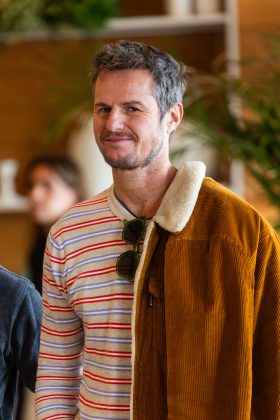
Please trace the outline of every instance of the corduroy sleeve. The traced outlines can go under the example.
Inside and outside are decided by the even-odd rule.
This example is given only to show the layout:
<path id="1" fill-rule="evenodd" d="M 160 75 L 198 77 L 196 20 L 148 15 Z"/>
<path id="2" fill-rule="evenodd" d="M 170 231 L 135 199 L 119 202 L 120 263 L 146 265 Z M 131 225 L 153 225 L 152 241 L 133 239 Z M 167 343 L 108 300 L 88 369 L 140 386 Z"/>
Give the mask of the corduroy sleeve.
<path id="1" fill-rule="evenodd" d="M 77 409 L 77 403 L 79 394 L 81 367 L 81 359 L 83 347 L 83 330 L 81 321 L 68 301 L 67 288 L 67 282 L 65 278 L 64 265 L 65 256 L 62 246 L 49 236 L 47 243 L 44 261 L 43 288 L 43 313 L 40 344 L 39 360 L 36 385 L 36 419 L 39 420 L 43 419 L 56 420 L 61 418 L 74 419 Z"/>
<path id="2" fill-rule="evenodd" d="M 256 257 L 255 283 L 254 294 L 254 333 L 252 370 L 253 376 L 252 407 L 252 413 L 251 418 L 255 420 L 262 420 L 266 418 L 270 420 L 275 420 L 280 419 L 280 247 L 279 238 L 273 230 L 267 227 L 260 239 Z"/>

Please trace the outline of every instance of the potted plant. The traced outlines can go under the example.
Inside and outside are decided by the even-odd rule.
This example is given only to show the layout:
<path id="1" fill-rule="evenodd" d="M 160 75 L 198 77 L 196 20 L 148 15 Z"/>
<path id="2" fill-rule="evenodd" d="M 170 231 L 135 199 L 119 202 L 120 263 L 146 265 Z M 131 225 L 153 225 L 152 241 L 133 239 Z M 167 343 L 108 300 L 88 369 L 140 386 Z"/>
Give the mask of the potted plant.
<path id="1" fill-rule="evenodd" d="M 216 71 L 210 74 L 202 73 L 194 70 L 191 80 L 189 93 L 185 102 L 185 113 L 187 120 L 191 122 L 193 129 L 201 140 L 213 143 L 225 156 L 242 161 L 249 172 L 263 188 L 271 203 L 277 206 L 280 213 L 280 35 L 271 35 L 270 40 L 272 47 L 268 56 L 260 60 L 251 60 L 241 64 L 245 77 L 237 78 L 224 71 Z"/>
<path id="2" fill-rule="evenodd" d="M 119 11 L 118 6 L 118 0 L 58 0 L 4 0 L 0 2 L 0 32 L 9 34 L 41 28 L 48 28 L 52 29 L 67 28 L 93 29 L 104 25 L 107 19 L 117 15 Z"/>

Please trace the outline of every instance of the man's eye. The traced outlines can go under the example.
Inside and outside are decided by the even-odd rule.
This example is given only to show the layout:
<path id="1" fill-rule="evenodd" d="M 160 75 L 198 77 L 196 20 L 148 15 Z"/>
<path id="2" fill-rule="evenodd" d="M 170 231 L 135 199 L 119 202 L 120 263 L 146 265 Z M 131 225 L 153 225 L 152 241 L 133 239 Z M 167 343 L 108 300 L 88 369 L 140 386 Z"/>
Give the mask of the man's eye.
<path id="1" fill-rule="evenodd" d="M 106 107 L 102 107 L 104 108 L 98 108 L 95 112 L 99 114 L 105 114 L 109 112 L 110 112 L 110 108 Z"/>
<path id="2" fill-rule="evenodd" d="M 128 106 L 128 111 L 133 113 L 136 112 L 140 111 L 138 108 L 130 106 L 129 108 Z"/>

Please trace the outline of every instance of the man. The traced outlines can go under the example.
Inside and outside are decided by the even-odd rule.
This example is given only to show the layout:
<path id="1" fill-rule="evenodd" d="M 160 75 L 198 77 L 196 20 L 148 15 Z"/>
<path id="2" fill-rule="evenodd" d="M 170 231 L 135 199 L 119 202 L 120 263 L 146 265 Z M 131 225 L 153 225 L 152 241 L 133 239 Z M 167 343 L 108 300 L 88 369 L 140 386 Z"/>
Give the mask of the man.
<path id="1" fill-rule="evenodd" d="M 96 54 L 93 65 L 94 107 L 94 130 L 97 143 L 106 161 L 112 166 L 114 185 L 93 199 L 77 205 L 52 228 L 47 245 L 44 275 L 44 319 L 41 338 L 40 361 L 37 378 L 37 418 L 49 420 L 63 418 L 87 419 L 180 420 L 184 419 L 207 420 L 225 419 L 229 420 L 280 419 L 279 378 L 279 302 L 280 244 L 275 232 L 251 206 L 231 192 L 205 176 L 204 164 L 188 162 L 178 170 L 170 164 L 168 155 L 170 138 L 183 117 L 182 97 L 185 89 L 185 68 L 168 54 L 152 47 L 135 42 L 121 41 L 115 44 L 107 45 Z"/>
<path id="2" fill-rule="evenodd" d="M 36 291 L 34 286 L 29 280 L 18 276 L 0 267 L 0 372 L 0 419 L 7 420 L 13 420 L 16 410 L 18 385 L 19 379 L 32 391 L 35 392 L 35 384 L 39 345 L 39 340 L 41 320 L 41 299 L 40 294 Z"/>

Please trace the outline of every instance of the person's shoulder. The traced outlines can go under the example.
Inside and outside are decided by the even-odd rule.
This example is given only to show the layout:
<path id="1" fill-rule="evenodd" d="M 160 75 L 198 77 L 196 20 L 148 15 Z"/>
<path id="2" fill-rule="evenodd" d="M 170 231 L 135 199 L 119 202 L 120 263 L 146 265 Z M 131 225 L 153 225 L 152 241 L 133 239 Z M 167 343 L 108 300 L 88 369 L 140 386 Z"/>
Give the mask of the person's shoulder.
<path id="1" fill-rule="evenodd" d="M 85 200 L 74 205 L 68 212 L 65 216 L 68 214 L 82 213 L 85 212 L 104 207 L 108 201 L 109 189 L 109 188 L 90 198 Z"/>
<path id="2" fill-rule="evenodd" d="M 242 197 L 227 187 L 209 177 L 205 177 L 205 178 L 202 184 L 199 196 L 200 204 L 208 205 L 207 206 L 211 214 L 214 209 L 222 213 L 230 210 L 234 212 L 236 211 L 244 216 L 256 218 L 256 219 L 263 218 L 259 212 L 249 203 Z"/>
<path id="3" fill-rule="evenodd" d="M 99 215 L 103 212 L 109 211 L 108 198 L 109 192 L 109 188 L 91 198 L 75 204 L 53 225 L 50 231 L 50 236 L 56 237 L 58 232 L 63 231 L 67 231 L 67 229 L 73 227 L 91 220 Z"/>
<path id="4" fill-rule="evenodd" d="M 194 212 L 194 217 L 197 222 L 196 225 L 197 232 L 199 232 L 201 237 L 213 237 L 225 239 L 239 245 L 245 249 L 249 246 L 252 251 L 262 236 L 269 235 L 274 236 L 274 230 L 265 218 L 249 203 L 245 199 L 221 184 L 210 178 L 206 177 L 202 184 Z"/>
<path id="5" fill-rule="evenodd" d="M 0 265 L 0 288 L 4 287 L 17 290 L 20 288 L 27 288 L 31 282 L 26 278 L 18 275 L 10 271 L 4 267 Z"/>
<path id="6" fill-rule="evenodd" d="M 36 290 L 34 284 L 30 280 L 26 278 L 16 274 L 8 270 L 2 266 L 0 266 L 0 300 L 6 304 L 11 304 L 14 302 L 23 300 L 27 293 L 33 294 L 32 295 L 35 299 L 39 299 L 40 296 Z"/>

